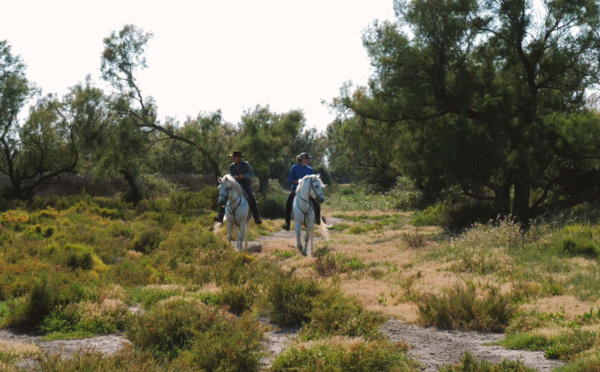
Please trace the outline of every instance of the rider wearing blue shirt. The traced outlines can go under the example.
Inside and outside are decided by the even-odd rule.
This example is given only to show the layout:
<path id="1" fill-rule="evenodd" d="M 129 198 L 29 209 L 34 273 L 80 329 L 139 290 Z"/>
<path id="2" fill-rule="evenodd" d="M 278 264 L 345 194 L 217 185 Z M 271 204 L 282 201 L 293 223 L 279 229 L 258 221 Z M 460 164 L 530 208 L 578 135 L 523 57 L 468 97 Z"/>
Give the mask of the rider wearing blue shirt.
<path id="1" fill-rule="evenodd" d="M 301 179 L 307 175 L 315 174 L 313 168 L 308 165 L 309 162 L 312 157 L 308 153 L 304 152 L 296 157 L 298 164 L 293 165 L 290 170 L 288 177 L 288 179 L 291 185 L 291 191 L 286 202 L 285 213 L 285 224 L 283 228 L 288 231 L 290 230 L 291 216 L 291 212 L 295 195 L 296 188 L 300 179 Z M 320 204 L 311 199 L 315 213 L 315 222 L 318 226 L 320 223 Z"/>
<path id="2" fill-rule="evenodd" d="M 247 194 L 250 207 L 254 218 L 254 222 L 258 225 L 262 223 L 258 208 L 256 199 L 251 188 L 251 180 L 254 175 L 254 171 L 248 162 L 241 160 L 244 157 L 240 150 L 236 150 L 231 154 L 228 155 L 232 157 L 233 162 L 229 167 L 229 174 L 237 181 Z M 218 216 L 213 219 L 216 221 L 222 223 L 225 212 L 225 208 L 223 205 L 218 212 Z"/>

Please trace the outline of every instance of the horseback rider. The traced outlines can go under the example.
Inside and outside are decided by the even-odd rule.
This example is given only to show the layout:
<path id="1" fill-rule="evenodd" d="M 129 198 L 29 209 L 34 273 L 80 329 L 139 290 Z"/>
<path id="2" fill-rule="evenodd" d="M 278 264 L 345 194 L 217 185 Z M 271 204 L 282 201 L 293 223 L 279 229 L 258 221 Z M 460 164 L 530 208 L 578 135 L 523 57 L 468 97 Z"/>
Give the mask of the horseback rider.
<path id="1" fill-rule="evenodd" d="M 249 163 L 241 159 L 244 157 L 240 150 L 234 150 L 232 154 L 228 155 L 233 158 L 233 163 L 229 167 L 229 173 L 240 185 L 246 193 L 248 197 L 248 201 L 253 215 L 254 221 L 258 226 L 263 222 L 259 213 L 257 202 L 251 187 L 251 180 L 254 175 L 254 171 Z M 216 221 L 222 223 L 225 213 L 225 206 L 221 206 L 216 217 L 213 219 Z"/>
<path id="2" fill-rule="evenodd" d="M 307 152 L 303 152 L 295 157 L 298 163 L 292 166 L 289 173 L 288 178 L 291 185 L 291 190 L 286 203 L 285 210 L 285 224 L 283 227 L 286 231 L 290 231 L 291 213 L 296 190 L 299 180 L 305 176 L 315 174 L 313 168 L 308 165 L 312 157 Z M 311 199 L 314 208 L 315 216 L 315 223 L 320 226 L 321 220 L 320 214 L 321 216 L 320 204 Z"/>

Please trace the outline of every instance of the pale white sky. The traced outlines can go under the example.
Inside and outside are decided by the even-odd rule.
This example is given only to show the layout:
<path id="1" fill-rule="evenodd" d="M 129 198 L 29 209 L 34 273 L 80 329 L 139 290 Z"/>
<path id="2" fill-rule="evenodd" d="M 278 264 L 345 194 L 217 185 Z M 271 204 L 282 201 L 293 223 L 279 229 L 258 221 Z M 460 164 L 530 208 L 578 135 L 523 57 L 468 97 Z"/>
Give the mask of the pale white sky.
<path id="1" fill-rule="evenodd" d="M 195 1 L 115 0 L 93 1 L 71 0 L 0 0 L 0 40 L 7 40 L 14 54 L 20 56 L 28 67 L 26 71 L 29 80 L 36 83 L 46 93 L 56 93 L 62 96 L 68 88 L 83 80 L 88 73 L 98 83 L 103 39 L 127 24 L 133 24 L 154 34 L 147 51 L 148 67 L 138 78 L 144 96 L 153 96 L 159 107 L 159 118 L 176 117 L 181 123 L 188 116 L 194 117 L 200 112 L 211 112 L 221 108 L 226 122 L 238 123 L 244 110 L 260 105 L 270 105 L 272 111 L 282 113 L 294 109 L 304 110 L 308 126 L 323 130 L 334 117 L 321 102 L 337 96 L 344 82 L 351 81 L 356 85 L 364 85 L 371 74 L 369 62 L 361 40 L 362 31 L 375 20 L 393 19 L 393 0 L 199 0 Z"/>

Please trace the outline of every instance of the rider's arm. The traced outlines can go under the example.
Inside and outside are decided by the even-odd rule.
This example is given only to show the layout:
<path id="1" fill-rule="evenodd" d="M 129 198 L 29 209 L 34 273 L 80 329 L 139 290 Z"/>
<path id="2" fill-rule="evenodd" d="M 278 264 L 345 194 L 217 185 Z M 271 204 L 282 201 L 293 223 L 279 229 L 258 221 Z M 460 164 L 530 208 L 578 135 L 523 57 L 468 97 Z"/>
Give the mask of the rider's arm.
<path id="1" fill-rule="evenodd" d="M 255 173 L 253 169 L 249 163 L 248 164 L 248 168 L 246 173 L 243 173 L 246 178 L 251 179 L 252 179 Z"/>

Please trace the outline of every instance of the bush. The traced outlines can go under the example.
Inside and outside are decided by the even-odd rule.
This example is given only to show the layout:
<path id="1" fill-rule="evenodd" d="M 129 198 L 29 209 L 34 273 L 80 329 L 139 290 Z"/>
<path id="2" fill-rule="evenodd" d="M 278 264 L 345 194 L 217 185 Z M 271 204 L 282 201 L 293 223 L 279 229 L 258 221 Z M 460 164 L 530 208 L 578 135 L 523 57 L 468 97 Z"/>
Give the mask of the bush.
<path id="1" fill-rule="evenodd" d="M 261 355 L 259 351 L 259 342 L 265 330 L 257 323 L 245 318 L 237 318 L 228 312 L 204 304 L 199 300 L 191 298 L 177 298 L 173 297 L 160 303 L 150 311 L 136 317 L 130 324 L 126 332 L 129 339 L 137 346 L 145 350 L 154 351 L 156 356 L 172 360 L 180 356 L 184 359 L 190 360 L 206 370 L 253 370 L 252 366 L 258 363 Z"/>
<path id="2" fill-rule="evenodd" d="M 218 188 L 215 186 L 204 186 L 201 190 L 196 192 L 182 191 L 178 191 L 170 193 L 170 204 L 175 212 L 186 215 L 195 215 L 199 213 L 197 211 L 209 209 L 216 206 L 216 201 L 218 197 Z"/>
<path id="3" fill-rule="evenodd" d="M 283 273 L 278 277 L 274 278 L 267 290 L 267 299 L 266 312 L 270 319 L 276 324 L 284 326 L 297 326 L 309 320 L 309 314 L 312 310 L 314 300 L 316 296 L 322 292 L 316 281 L 309 279 L 298 279 L 294 277 L 292 272 L 287 274 Z"/>
<path id="4" fill-rule="evenodd" d="M 144 254 L 148 254 L 152 252 L 157 249 L 162 240 L 164 240 L 166 234 L 163 229 L 158 226 L 155 222 L 154 224 L 150 224 L 146 227 L 142 229 L 141 233 L 136 235 L 132 242 L 132 248 L 133 250 Z"/>
<path id="5" fill-rule="evenodd" d="M 587 239 L 579 237 L 571 237 L 563 239 L 562 244 L 562 251 L 571 256 L 581 256 L 589 258 L 597 258 L 600 254 L 600 248 L 595 245 L 591 239 Z"/>
<path id="6" fill-rule="evenodd" d="M 59 353 L 54 354 L 48 353 L 42 353 L 36 359 L 39 364 L 41 371 L 54 371 L 69 372 L 92 371 L 131 372 L 151 372 L 174 371 L 178 369 L 171 369 L 165 361 L 156 360 L 151 352 L 135 349 L 127 345 L 117 353 L 108 355 L 100 351 L 80 349 L 69 358 L 65 358 Z M 195 372 L 201 372 L 200 368 L 194 370 L 191 366 L 187 366 L 186 371 Z"/>
<path id="7" fill-rule="evenodd" d="M 515 310 L 508 297 L 501 294 L 499 288 L 490 287 L 483 296 L 477 296 L 475 285 L 467 282 L 467 288 L 457 285 L 441 296 L 430 294 L 423 295 L 419 300 L 419 322 L 426 326 L 435 326 L 442 329 L 468 330 L 501 332 L 505 329 L 513 315 Z"/>
<path id="8" fill-rule="evenodd" d="M 317 339 L 323 337 L 339 336 L 356 337 L 363 337 L 369 339 L 374 339 L 380 337 L 378 327 L 386 320 L 386 316 L 365 311 L 357 299 L 345 297 L 339 290 L 331 289 L 323 292 L 315 298 L 312 309 L 308 315 L 310 321 L 305 325 L 301 331 L 302 336 L 307 339 Z"/>
<path id="9" fill-rule="evenodd" d="M 295 345 L 285 350 L 276 357 L 271 368 L 272 371 L 400 371 L 420 371 L 416 363 L 409 358 L 407 354 L 408 346 L 404 343 L 393 343 L 386 340 L 368 341 L 350 341 L 338 338 L 334 338 L 308 344 Z"/>
<path id="10" fill-rule="evenodd" d="M 497 217 L 497 212 L 492 202 L 482 201 L 474 199 L 469 199 L 445 208 L 445 214 L 441 226 L 449 231 L 460 231 L 476 223 L 485 223 Z"/>
<path id="11" fill-rule="evenodd" d="M 36 284 L 28 294 L 25 301 L 20 301 L 9 303 L 9 312 L 6 324 L 7 326 L 26 331 L 38 331 L 39 327 L 47 316 L 51 314 L 60 303 L 56 287 L 50 283 L 46 277 L 42 277 L 40 281 Z"/>
<path id="12" fill-rule="evenodd" d="M 249 317 L 226 322 L 202 331 L 195 331 L 192 348 L 184 351 L 173 364 L 186 366 L 184 370 L 188 370 L 187 366 L 197 367 L 204 371 L 258 371 L 260 366 L 260 359 L 267 354 L 262 351 L 261 339 L 265 329 Z"/>
<path id="13" fill-rule="evenodd" d="M 444 365 L 438 370 L 441 372 L 535 372 L 536 370 L 528 367 L 520 360 L 512 361 L 514 360 L 505 360 L 498 364 L 492 364 L 484 360 L 480 361 L 475 358 L 467 351 L 465 351 L 459 364 L 453 365 Z"/>
<path id="14" fill-rule="evenodd" d="M 411 218 L 410 223 L 414 226 L 438 226 L 443 224 L 445 220 L 446 216 L 446 207 L 442 204 L 438 204 L 434 207 L 431 206 L 422 211 L 417 213 Z"/>

